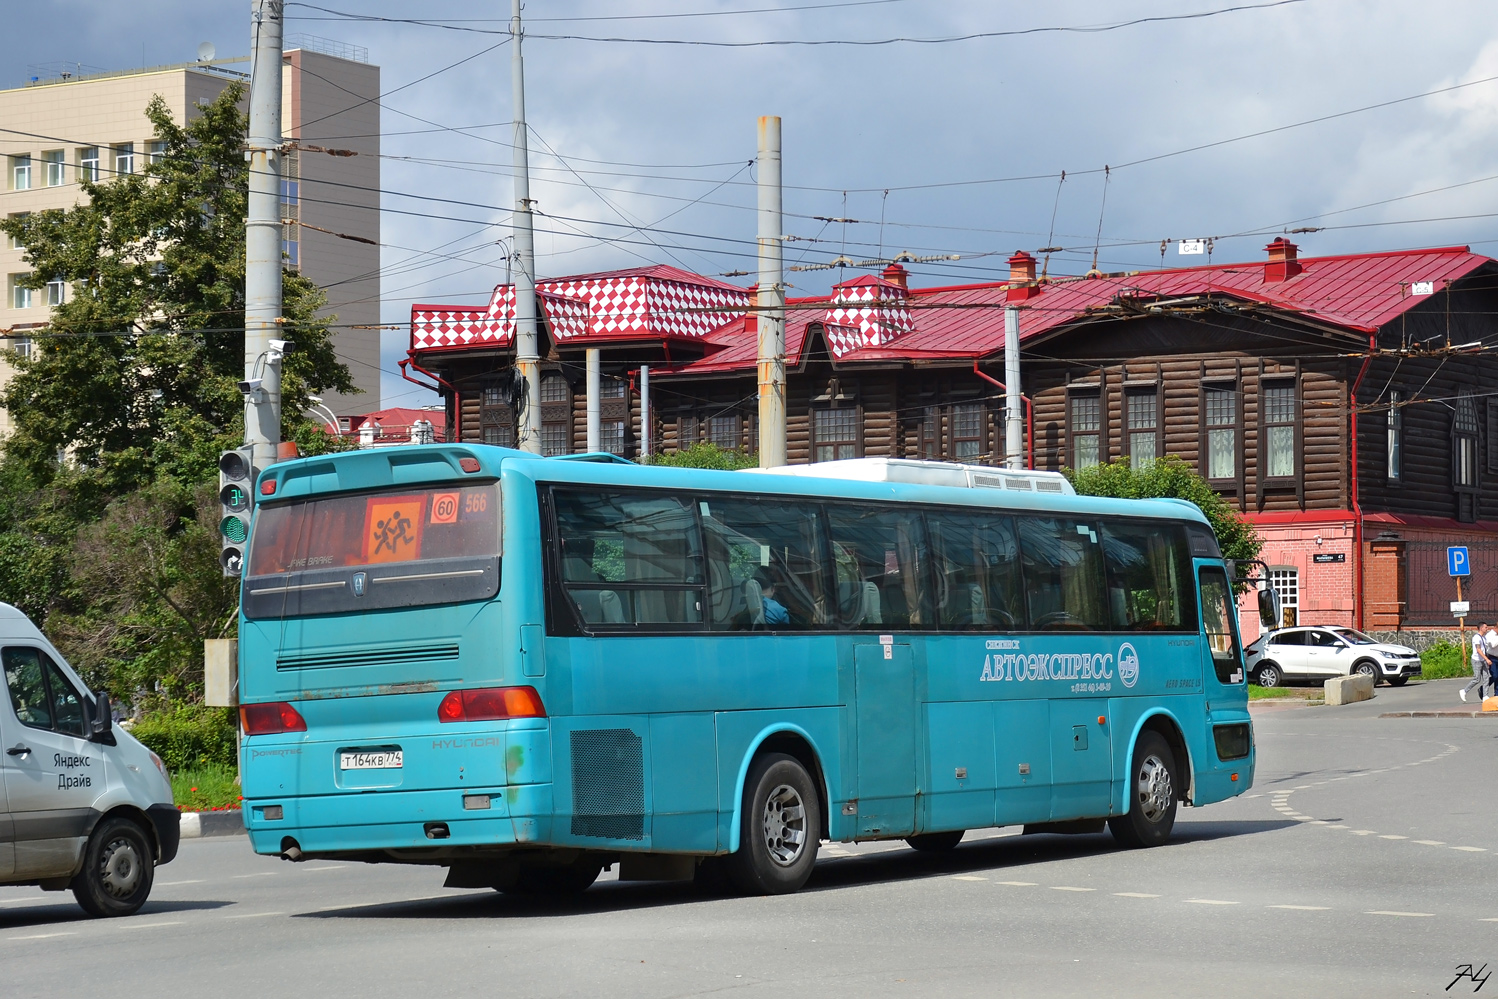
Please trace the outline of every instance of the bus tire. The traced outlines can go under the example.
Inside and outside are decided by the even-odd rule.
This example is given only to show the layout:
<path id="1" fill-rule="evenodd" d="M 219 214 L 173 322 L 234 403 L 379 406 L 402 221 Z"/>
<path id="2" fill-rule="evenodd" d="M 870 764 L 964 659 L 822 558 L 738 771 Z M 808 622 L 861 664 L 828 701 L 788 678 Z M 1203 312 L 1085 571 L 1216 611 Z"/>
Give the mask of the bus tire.
<path id="1" fill-rule="evenodd" d="M 912 849 L 923 852 L 946 852 L 955 848 L 961 841 L 965 835 L 965 829 L 947 832 L 920 834 L 906 838 L 906 842 Z"/>
<path id="2" fill-rule="evenodd" d="M 578 895 L 587 890 L 598 878 L 602 870 L 602 863 L 597 861 L 579 861 L 569 866 L 561 867 L 527 866 L 519 871 L 513 884 L 500 889 L 503 893 L 537 897 L 562 897 Z"/>
<path id="3" fill-rule="evenodd" d="M 1128 812 L 1108 819 L 1109 828 L 1116 840 L 1125 847 L 1143 847 L 1160 845 L 1170 837 L 1177 809 L 1176 789 L 1178 785 L 1174 756 L 1164 738 L 1157 732 L 1151 730 L 1141 733 L 1134 748 L 1127 789 Z"/>
<path id="4" fill-rule="evenodd" d="M 77 902 L 88 914 L 97 917 L 129 916 L 139 910 L 150 894 L 154 876 L 154 855 L 148 835 L 137 823 L 116 815 L 99 822 L 86 844 L 82 870 L 73 879 L 70 886 Z"/>
<path id="5" fill-rule="evenodd" d="M 814 782 L 799 761 L 785 754 L 768 753 L 755 760 L 747 776 L 742 805 L 739 849 L 727 857 L 728 874 L 734 885 L 746 894 L 762 895 L 795 893 L 810 877 L 818 852 L 821 823 L 819 800 Z"/>

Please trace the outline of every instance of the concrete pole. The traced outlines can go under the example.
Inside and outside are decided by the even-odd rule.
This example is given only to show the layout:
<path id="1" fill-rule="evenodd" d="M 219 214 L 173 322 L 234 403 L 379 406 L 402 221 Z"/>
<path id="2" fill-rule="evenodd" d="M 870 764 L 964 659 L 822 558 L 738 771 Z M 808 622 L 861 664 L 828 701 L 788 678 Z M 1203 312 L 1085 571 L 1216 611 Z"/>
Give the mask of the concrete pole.
<path id="1" fill-rule="evenodd" d="M 650 373 L 648 365 L 642 365 L 640 369 L 640 394 L 642 454 L 648 458 L 653 452 L 653 427 L 651 419 L 650 400 Z"/>
<path id="2" fill-rule="evenodd" d="M 270 363 L 271 340 L 285 337 L 278 321 L 282 314 L 282 225 L 280 220 L 283 0 L 252 0 L 252 53 L 248 147 L 249 167 L 246 235 L 244 380 L 262 379 L 259 389 L 245 393 L 245 444 L 253 448 L 253 466 L 263 468 L 275 463 L 280 434 L 281 388 L 280 363 Z"/>
<path id="3" fill-rule="evenodd" d="M 526 382 L 526 399 L 519 428 L 518 448 L 536 454 L 541 454 L 540 423 L 540 378 L 532 214 L 529 194 L 527 128 L 525 120 L 521 17 L 521 0 L 512 0 L 512 79 L 514 114 L 513 152 L 515 209 L 512 221 L 516 257 L 515 276 L 515 329 L 516 365 Z"/>
<path id="4" fill-rule="evenodd" d="M 600 351 L 596 348 L 589 348 L 585 351 L 586 365 L 586 452 L 595 453 L 601 450 L 601 374 Z"/>
<path id="5" fill-rule="evenodd" d="M 1019 321 L 1019 308 L 1009 305 L 1005 311 L 1005 463 L 1007 468 L 1016 470 L 1024 468 L 1024 424 L 1022 416 L 1019 349 L 1020 330 Z"/>
<path id="6" fill-rule="evenodd" d="M 763 116 L 758 119 L 758 248 L 759 270 L 757 300 L 758 366 L 759 464 L 762 469 L 786 465 L 785 292 L 783 266 L 783 240 L 781 170 L 781 119 L 777 116 Z"/>

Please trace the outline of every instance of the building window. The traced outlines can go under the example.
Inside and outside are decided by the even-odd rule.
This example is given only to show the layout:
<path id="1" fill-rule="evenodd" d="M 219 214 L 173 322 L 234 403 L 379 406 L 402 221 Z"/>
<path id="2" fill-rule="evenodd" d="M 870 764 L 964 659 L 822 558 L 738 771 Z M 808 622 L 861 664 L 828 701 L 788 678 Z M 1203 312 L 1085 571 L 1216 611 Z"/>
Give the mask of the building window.
<path id="1" fill-rule="evenodd" d="M 722 450 L 734 450 L 740 447 L 741 434 L 739 417 L 735 415 L 712 416 L 708 421 L 708 440 Z"/>
<path id="2" fill-rule="evenodd" d="M 1237 473 L 1236 388 L 1227 386 L 1208 386 L 1205 390 L 1204 407 L 1207 435 L 1207 478 L 1221 480 L 1236 478 Z"/>
<path id="3" fill-rule="evenodd" d="M 151 141 L 147 143 L 147 161 L 148 165 L 154 165 L 159 163 L 164 159 L 166 152 L 166 143 L 163 141 Z"/>
<path id="4" fill-rule="evenodd" d="M 985 453 L 984 440 L 984 409 L 981 403 L 966 403 L 953 406 L 951 415 L 952 425 L 953 457 L 959 460 L 980 457 Z"/>
<path id="5" fill-rule="evenodd" d="M 114 151 L 115 169 L 116 176 L 124 176 L 134 173 L 135 160 L 134 143 L 125 143 L 115 147 Z"/>
<path id="6" fill-rule="evenodd" d="M 503 447 L 513 447 L 513 428 L 508 425 L 491 424 L 482 426 L 481 431 L 482 443 Z"/>
<path id="7" fill-rule="evenodd" d="M 28 309 L 34 306 L 34 291 L 21 283 L 28 275 L 14 274 L 10 276 L 10 293 L 11 307 L 15 309 Z"/>
<path id="8" fill-rule="evenodd" d="M 677 449 L 683 450 L 691 447 L 698 442 L 699 432 L 699 422 L 695 416 L 687 415 L 681 415 L 678 420 Z"/>
<path id="9" fill-rule="evenodd" d="M 857 456 L 857 410 L 852 408 L 831 408 L 814 411 L 814 461 L 818 462 L 853 458 Z"/>
<path id="10" fill-rule="evenodd" d="M 54 279 L 46 284 L 47 304 L 50 308 L 60 306 L 65 302 L 65 282 L 60 279 Z"/>
<path id="11" fill-rule="evenodd" d="M 1158 456 L 1158 397 L 1155 389 L 1144 391 L 1133 391 L 1126 394 L 1128 442 L 1130 463 L 1131 468 L 1139 468 L 1155 460 Z"/>
<path id="12" fill-rule="evenodd" d="M 613 378 L 602 378 L 600 385 L 600 399 L 622 399 L 626 397 L 627 391 L 627 385 L 623 379 Z"/>
<path id="13" fill-rule="evenodd" d="M 928 406 L 924 408 L 918 428 L 917 456 L 923 459 L 936 459 L 941 457 L 940 444 L 940 412 L 937 406 Z"/>
<path id="14" fill-rule="evenodd" d="M 1098 393 L 1072 394 L 1069 401 L 1070 436 L 1072 467 L 1079 470 L 1097 466 L 1101 461 L 1100 442 L 1100 397 Z"/>
<path id="15" fill-rule="evenodd" d="M 541 434 L 542 452 L 544 456 L 555 456 L 568 454 L 570 450 L 570 427 L 565 424 L 553 422 L 543 423 Z"/>
<path id="16" fill-rule="evenodd" d="M 543 455 L 552 456 L 566 454 L 572 452 L 572 390 L 565 377 L 554 372 L 543 375 L 540 385 L 541 417 L 541 447 Z"/>
<path id="17" fill-rule="evenodd" d="M 1387 458 L 1386 475 L 1389 480 L 1398 481 L 1401 477 L 1402 443 L 1402 395 L 1398 390 L 1390 391 L 1389 404 L 1386 420 L 1387 448 Z"/>
<path id="18" fill-rule="evenodd" d="M 45 184 L 49 187 L 61 186 L 65 183 L 64 160 L 65 152 L 61 150 L 45 151 L 42 155 L 45 166 Z"/>
<path id="19" fill-rule="evenodd" d="M 7 237 L 8 247 L 13 250 L 24 250 L 24 245 L 13 234 Z M 26 218 L 31 213 L 27 212 L 13 213 L 9 215 L 9 220 L 18 220 Z"/>
<path id="20" fill-rule="evenodd" d="M 29 190 L 32 186 L 32 161 L 30 155 L 11 156 L 12 172 L 12 186 L 14 190 Z"/>
<path id="21" fill-rule="evenodd" d="M 80 148 L 79 155 L 79 182 L 99 182 L 99 149 L 95 146 Z"/>
<path id="22" fill-rule="evenodd" d="M 606 452 L 617 455 L 622 455 L 624 451 L 625 439 L 625 421 L 619 421 L 602 421 L 600 427 L 600 447 Z"/>
<path id="23" fill-rule="evenodd" d="M 11 348 L 20 359 L 30 359 L 33 353 L 34 343 L 33 339 L 29 337 L 18 336 L 11 339 Z"/>
<path id="24" fill-rule="evenodd" d="M 552 403 L 571 403 L 571 389 L 564 377 L 557 374 L 547 374 L 541 379 L 540 394 L 540 400 L 543 404 Z"/>
<path id="25" fill-rule="evenodd" d="M 1272 478 L 1293 477 L 1296 473 L 1295 438 L 1296 409 L 1295 404 L 1296 388 L 1294 384 L 1266 385 L 1263 389 L 1263 417 L 1265 456 L 1265 475 Z"/>
<path id="26" fill-rule="evenodd" d="M 1269 585 L 1278 593 L 1281 609 L 1281 627 L 1295 627 L 1298 623 L 1298 598 L 1299 590 L 1298 569 L 1290 566 L 1269 569 Z"/>
<path id="27" fill-rule="evenodd" d="M 1453 480 L 1456 488 L 1469 490 L 1478 487 L 1478 424 L 1475 401 L 1470 392 L 1463 390 L 1458 397 L 1453 427 Z"/>

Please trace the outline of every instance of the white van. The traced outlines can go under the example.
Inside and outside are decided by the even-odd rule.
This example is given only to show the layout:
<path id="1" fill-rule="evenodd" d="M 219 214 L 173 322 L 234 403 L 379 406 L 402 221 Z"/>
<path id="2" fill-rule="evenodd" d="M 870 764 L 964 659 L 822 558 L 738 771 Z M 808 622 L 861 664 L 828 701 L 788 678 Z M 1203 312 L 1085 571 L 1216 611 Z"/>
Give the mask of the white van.
<path id="1" fill-rule="evenodd" d="M 109 699 L 103 691 L 92 695 L 33 623 L 15 607 L 0 602 L 0 782 L 0 885 L 37 885 L 46 890 L 71 889 L 78 903 L 93 916 L 131 915 L 145 903 L 152 886 L 155 866 L 173 860 L 179 846 L 180 818 L 161 759 L 127 733 L 112 726 Z"/>

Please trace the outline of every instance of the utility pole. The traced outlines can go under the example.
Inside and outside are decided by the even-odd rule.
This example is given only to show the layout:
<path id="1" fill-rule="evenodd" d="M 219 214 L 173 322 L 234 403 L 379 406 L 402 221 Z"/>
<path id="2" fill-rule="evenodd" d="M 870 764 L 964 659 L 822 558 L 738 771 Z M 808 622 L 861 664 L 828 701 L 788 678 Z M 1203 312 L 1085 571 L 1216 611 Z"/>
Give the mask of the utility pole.
<path id="1" fill-rule="evenodd" d="M 650 379 L 650 372 L 649 365 L 641 365 L 640 372 L 641 444 L 642 453 L 647 459 L 653 454 L 653 426 L 651 418 Z"/>
<path id="2" fill-rule="evenodd" d="M 246 227 L 245 324 L 245 377 L 240 386 L 245 395 L 245 444 L 253 450 L 253 468 L 265 468 L 276 461 L 280 433 L 281 387 L 282 243 L 280 203 L 282 88 L 283 0 L 251 0 L 253 57 L 250 88 L 248 205 Z"/>
<path id="3" fill-rule="evenodd" d="M 758 249 L 759 273 L 757 294 L 759 455 L 759 466 L 763 468 L 783 466 L 786 461 L 785 287 L 784 283 L 781 166 L 781 119 L 777 116 L 763 116 L 758 119 Z"/>
<path id="4" fill-rule="evenodd" d="M 585 353 L 586 381 L 586 450 L 590 453 L 596 453 L 601 450 L 601 375 L 600 352 L 599 348 L 586 348 Z"/>
<path id="5" fill-rule="evenodd" d="M 512 222 L 516 255 L 515 282 L 515 329 L 516 365 L 525 380 L 525 399 L 517 443 L 522 450 L 537 454 L 541 453 L 540 426 L 540 363 L 537 324 L 532 206 L 529 194 L 527 128 L 525 118 L 521 15 L 521 0 L 512 0 L 512 81 L 514 112 L 513 154 L 515 207 Z"/>
<path id="6" fill-rule="evenodd" d="M 1024 427 L 1021 408 L 1020 363 L 1019 345 L 1020 331 L 1018 307 L 1011 305 L 1005 308 L 1005 426 L 1006 432 L 1005 465 L 1010 469 L 1016 470 L 1025 468 L 1023 456 L 1024 445 L 1023 440 Z"/>

